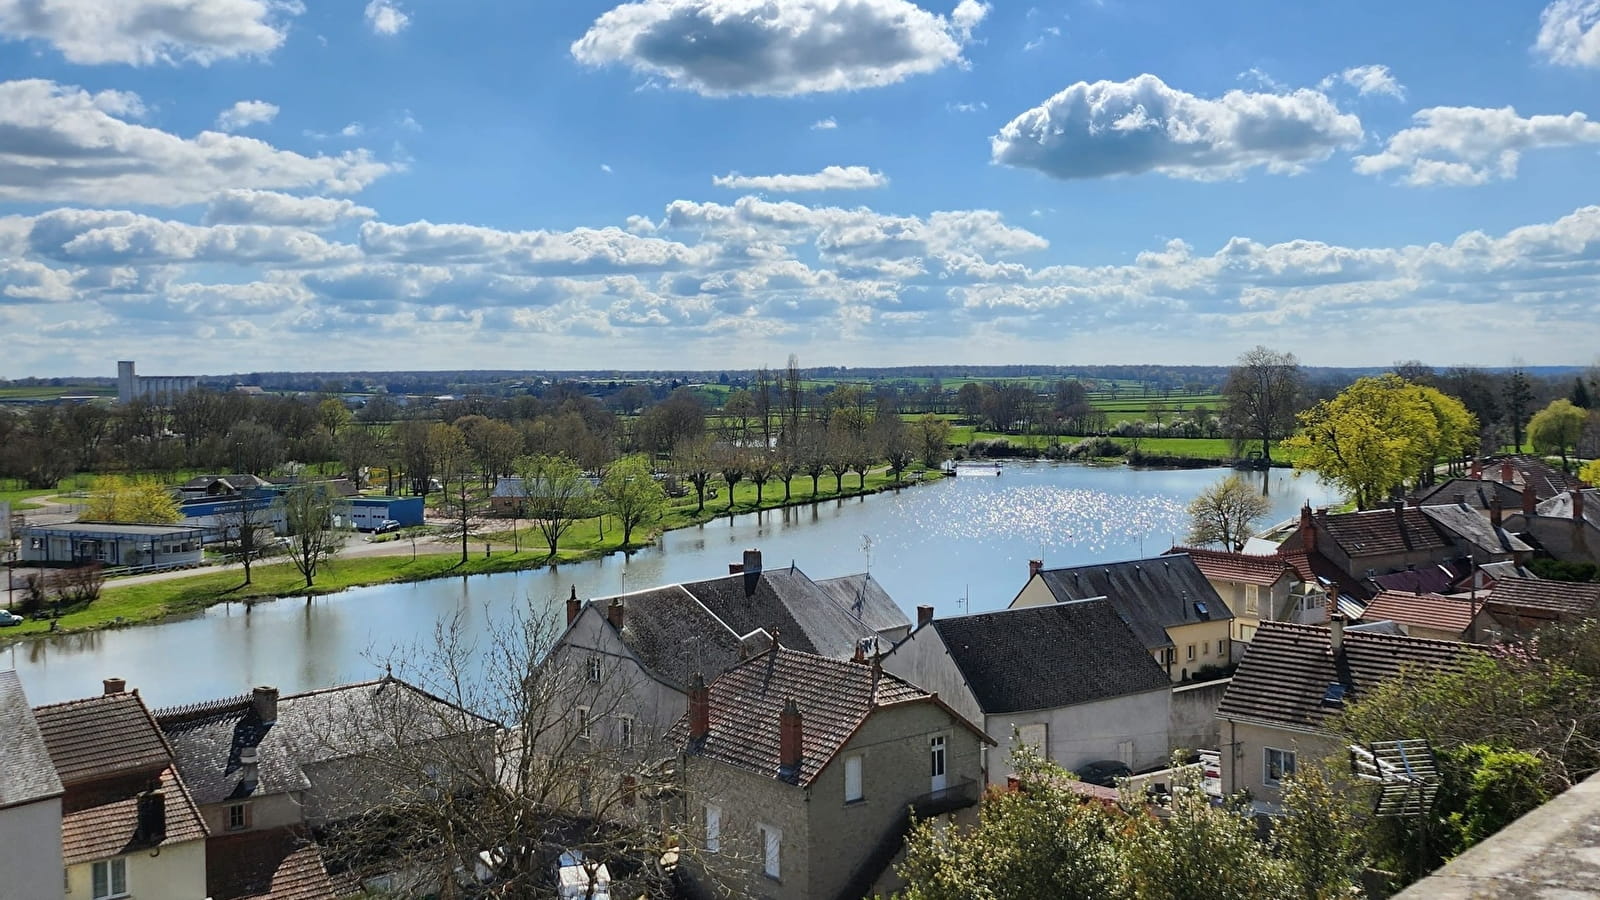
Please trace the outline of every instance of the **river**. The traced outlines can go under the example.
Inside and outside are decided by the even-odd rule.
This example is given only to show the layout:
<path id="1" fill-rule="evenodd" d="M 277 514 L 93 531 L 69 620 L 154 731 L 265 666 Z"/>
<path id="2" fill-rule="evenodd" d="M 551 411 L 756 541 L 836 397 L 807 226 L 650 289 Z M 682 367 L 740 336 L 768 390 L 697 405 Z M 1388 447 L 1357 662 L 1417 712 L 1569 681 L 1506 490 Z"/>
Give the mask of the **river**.
<path id="1" fill-rule="evenodd" d="M 816 579 L 868 570 L 913 618 L 916 604 L 932 604 L 941 616 L 1005 608 L 1026 581 L 1028 559 L 1041 558 L 1051 567 L 1133 558 L 1166 550 L 1185 531 L 1187 502 L 1223 474 L 1220 470 L 1146 470 L 1073 464 L 1013 463 L 998 477 L 962 477 L 893 492 L 734 517 L 668 533 L 651 549 L 548 569 L 354 589 L 325 597 L 218 606 L 190 618 L 158 624 L 21 642 L 4 650 L 35 705 L 93 695 L 105 676 L 123 677 L 155 708 L 238 694 L 257 684 L 274 684 L 288 693 L 381 675 L 375 659 L 430 636 L 439 621 L 459 613 L 466 629 L 483 629 L 496 609 L 515 603 L 556 604 L 574 587 L 585 598 L 722 575 L 745 548 L 760 548 L 767 568 L 794 564 Z M 1304 501 L 1326 505 L 1333 492 L 1310 477 L 1278 470 L 1246 476 L 1267 481 L 1275 522 L 1292 516 Z"/>

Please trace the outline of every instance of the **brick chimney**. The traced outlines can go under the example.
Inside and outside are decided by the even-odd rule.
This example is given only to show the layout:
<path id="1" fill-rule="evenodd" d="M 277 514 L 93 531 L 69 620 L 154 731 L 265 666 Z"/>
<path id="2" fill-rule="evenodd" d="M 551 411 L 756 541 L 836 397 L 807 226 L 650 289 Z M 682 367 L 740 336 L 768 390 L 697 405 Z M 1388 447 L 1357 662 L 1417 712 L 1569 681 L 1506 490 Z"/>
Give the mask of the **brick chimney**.
<path id="1" fill-rule="evenodd" d="M 623 601 L 619 599 L 616 599 L 611 601 L 607 609 L 607 617 L 612 626 L 619 630 L 624 627 L 625 619 L 625 611 Z"/>
<path id="2" fill-rule="evenodd" d="M 1307 501 L 1302 507 L 1300 515 L 1300 523 L 1299 528 L 1302 538 L 1302 547 L 1308 552 L 1313 552 L 1317 549 L 1316 528 L 1315 521 L 1310 503 Z"/>
<path id="3" fill-rule="evenodd" d="M 126 691 L 126 680 L 117 677 L 103 678 L 103 691 L 105 695 L 110 695 L 122 693 Z"/>
<path id="4" fill-rule="evenodd" d="M 1503 507 L 1502 502 L 1498 496 L 1493 496 L 1489 502 L 1489 515 L 1492 526 L 1497 529 L 1502 526 L 1503 514 Z"/>
<path id="5" fill-rule="evenodd" d="M 743 566 L 742 571 L 746 574 L 759 574 L 762 570 L 762 552 L 758 549 L 748 549 L 743 552 Z"/>
<path id="6" fill-rule="evenodd" d="M 797 777 L 803 755 L 802 748 L 803 727 L 801 714 L 794 700 L 790 697 L 780 714 L 779 725 L 780 772 L 787 771 Z"/>
<path id="7" fill-rule="evenodd" d="M 136 840 L 143 842 L 158 842 L 166 838 L 166 809 L 164 792 L 157 790 L 138 796 L 137 809 Z"/>
<path id="8" fill-rule="evenodd" d="M 1515 479 L 1515 469 L 1513 463 L 1508 459 L 1501 462 L 1500 480 L 1502 484 L 1509 486 L 1513 486 Z"/>
<path id="9" fill-rule="evenodd" d="M 1482 462 L 1480 458 L 1474 457 L 1471 461 L 1469 471 L 1469 477 L 1474 480 L 1480 480 L 1483 473 Z"/>
<path id="10" fill-rule="evenodd" d="M 737 574 L 742 574 L 744 570 L 744 567 L 742 563 L 728 563 L 728 574 L 732 575 Z"/>
<path id="11" fill-rule="evenodd" d="M 1039 559 L 1032 559 L 1028 561 L 1029 580 L 1041 573 L 1043 569 L 1043 561 Z"/>
<path id="12" fill-rule="evenodd" d="M 276 721 L 279 696 L 278 688 L 271 686 L 257 686 L 252 693 L 252 705 L 258 719 L 264 724 L 269 724 Z"/>
<path id="13" fill-rule="evenodd" d="M 933 622 L 935 615 L 935 611 L 933 605 L 917 605 L 917 619 L 916 626 L 919 630 Z"/>
<path id="14" fill-rule="evenodd" d="M 1584 496 L 1581 490 L 1570 490 L 1572 513 L 1572 519 L 1575 524 L 1583 524 L 1585 515 L 1584 510 Z"/>
<path id="15" fill-rule="evenodd" d="M 582 605 L 576 594 L 575 584 L 572 586 L 570 595 L 566 602 L 566 620 L 569 627 L 574 622 L 581 612 Z"/>
<path id="16" fill-rule="evenodd" d="M 1532 484 L 1524 484 L 1521 493 L 1521 503 L 1524 516 L 1531 518 L 1537 515 L 1537 497 Z"/>
<path id="17" fill-rule="evenodd" d="M 691 742 L 703 741 L 710 733 L 710 705 L 709 690 L 701 674 L 696 673 L 689 692 L 689 735 Z"/>

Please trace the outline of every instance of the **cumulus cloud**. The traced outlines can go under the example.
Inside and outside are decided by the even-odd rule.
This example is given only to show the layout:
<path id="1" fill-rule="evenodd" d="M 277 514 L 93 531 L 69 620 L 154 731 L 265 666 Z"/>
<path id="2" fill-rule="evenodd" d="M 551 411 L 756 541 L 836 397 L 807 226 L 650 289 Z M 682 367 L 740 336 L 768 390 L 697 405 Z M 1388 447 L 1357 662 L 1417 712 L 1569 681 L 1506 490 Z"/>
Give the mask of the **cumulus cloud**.
<path id="1" fill-rule="evenodd" d="M 1154 75 L 1145 74 L 1125 82 L 1078 82 L 1012 120 L 991 138 L 992 159 L 997 163 L 1036 170 L 1065 179 L 1137 174 L 1152 171 L 1179 178 L 1210 179 L 1233 177 L 1260 166 L 1274 173 L 1296 173 L 1340 149 L 1356 146 L 1364 133 L 1356 115 L 1341 112 L 1325 94 L 1305 88 L 1286 93 L 1259 93 L 1233 90 L 1216 99 L 1202 98 L 1171 87 Z"/>
<path id="2" fill-rule="evenodd" d="M 509 271 L 562 274 L 676 269 L 705 262 L 716 247 L 694 248 L 673 241 L 637 235 L 617 227 L 579 228 L 563 232 L 539 231 L 511 232 L 471 225 L 437 224 L 424 221 L 402 225 L 368 222 L 360 230 L 360 246 L 369 256 L 407 263 L 477 262 L 498 265 Z"/>
<path id="3" fill-rule="evenodd" d="M 1542 11 L 1535 50 L 1550 62 L 1560 65 L 1579 67 L 1600 67 L 1600 0 L 1556 0 Z"/>
<path id="4" fill-rule="evenodd" d="M 1584 143 L 1600 143 L 1600 122 L 1591 121 L 1582 113 L 1520 117 L 1513 108 L 1437 107 L 1419 111 L 1413 115 L 1414 126 L 1394 134 L 1380 153 L 1355 157 L 1355 168 L 1359 173 L 1375 175 L 1404 169 L 1404 183 L 1416 186 L 1447 185 L 1480 185 L 1496 179 L 1514 178 L 1522 151 Z"/>
<path id="5" fill-rule="evenodd" d="M 759 176 L 747 176 L 736 173 L 713 177 L 714 186 L 730 189 L 781 192 L 798 192 L 828 190 L 855 190 L 879 188 L 888 185 L 887 176 L 863 166 L 828 166 L 819 172 L 810 174 L 779 174 Z"/>
<path id="6" fill-rule="evenodd" d="M 246 189 L 225 190 L 211 199 L 203 219 L 204 224 L 243 224 L 288 226 L 315 230 L 328 228 L 345 221 L 376 218 L 376 211 L 346 199 L 294 196 L 278 192 Z"/>
<path id="7" fill-rule="evenodd" d="M 1404 97 L 1404 89 L 1386 65 L 1372 64 L 1348 68 L 1339 73 L 1327 76 L 1319 85 L 1324 91 L 1339 83 L 1355 88 L 1360 95 L 1365 96 L 1375 94 L 1390 96 L 1399 99 Z"/>
<path id="8" fill-rule="evenodd" d="M 268 55 L 284 43 L 289 19 L 305 11 L 300 0 L 59 0 L 0 0 L 0 38 L 41 40 L 56 48 L 69 62 L 88 65 L 197 62 L 203 65 L 222 59 Z"/>
<path id="9" fill-rule="evenodd" d="M 219 115 L 216 123 L 218 130 L 230 132 L 237 131 L 254 124 L 271 122 L 281 110 L 277 105 L 259 100 L 237 101 Z"/>
<path id="10" fill-rule="evenodd" d="M 641 73 L 664 78 L 674 87 L 712 96 L 747 94 L 782 96 L 880 87 L 962 62 L 961 49 L 988 11 L 988 4 L 961 0 L 947 19 L 905 0 L 784 0 L 775 3 L 750 0 L 635 0 L 603 13 L 570 49 L 577 61 L 593 66 L 624 64 Z"/>
<path id="11" fill-rule="evenodd" d="M 177 205 L 204 201 L 219 191 L 231 188 L 287 189 L 316 188 L 336 193 L 355 192 L 399 167 L 375 160 L 367 150 L 354 150 L 335 156 L 305 156 L 250 138 L 208 131 L 188 138 L 129 122 L 109 112 L 104 96 L 43 80 L 0 82 L 0 201 L 110 203 Z M 119 96 L 113 105 L 126 106 L 127 96 Z"/>
<path id="12" fill-rule="evenodd" d="M 391 0 L 371 0 L 365 6 L 364 17 L 368 25 L 374 33 L 382 35 L 395 35 L 410 25 L 410 17 L 405 13 Z"/>
<path id="13" fill-rule="evenodd" d="M 35 253 L 51 259 L 104 266 L 133 264 L 148 265 L 193 262 L 244 264 L 265 263 L 312 266 L 351 260 L 357 255 L 353 247 L 332 243 L 307 231 L 290 228 L 246 225 L 199 226 L 126 212 L 61 209 L 37 217 L 30 239 Z"/>
<path id="14" fill-rule="evenodd" d="M 815 122 L 810 126 L 811 130 L 833 130 L 838 128 L 837 121 L 832 117 L 828 117 Z"/>

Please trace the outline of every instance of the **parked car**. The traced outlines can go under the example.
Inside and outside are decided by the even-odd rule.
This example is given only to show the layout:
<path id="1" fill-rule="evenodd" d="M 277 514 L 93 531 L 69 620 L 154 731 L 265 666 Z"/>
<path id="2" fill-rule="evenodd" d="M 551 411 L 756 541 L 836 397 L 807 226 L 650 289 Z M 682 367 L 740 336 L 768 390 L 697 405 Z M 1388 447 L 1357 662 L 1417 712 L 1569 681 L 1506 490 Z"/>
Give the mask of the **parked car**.
<path id="1" fill-rule="evenodd" d="M 402 526 L 397 520 L 389 519 L 384 520 L 374 529 L 374 533 L 381 534 L 396 531 Z"/>
<path id="2" fill-rule="evenodd" d="M 0 626 L 13 626 L 22 624 L 25 620 L 22 616 L 14 614 L 7 610 L 0 610 Z"/>
<path id="3" fill-rule="evenodd" d="M 1074 769 L 1074 774 L 1085 783 L 1106 787 L 1115 787 L 1117 779 L 1130 777 L 1133 773 L 1128 765 L 1116 760 L 1100 760 L 1084 764 Z"/>

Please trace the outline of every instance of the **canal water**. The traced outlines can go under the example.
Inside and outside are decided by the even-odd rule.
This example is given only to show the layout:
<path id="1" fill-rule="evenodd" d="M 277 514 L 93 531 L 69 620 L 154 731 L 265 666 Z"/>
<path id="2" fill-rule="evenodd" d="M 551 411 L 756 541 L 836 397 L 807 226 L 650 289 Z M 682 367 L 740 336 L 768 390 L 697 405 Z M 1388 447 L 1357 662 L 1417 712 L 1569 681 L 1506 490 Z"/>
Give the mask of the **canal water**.
<path id="1" fill-rule="evenodd" d="M 868 570 L 912 618 L 918 604 L 932 604 L 941 616 L 1004 608 L 1025 583 L 1029 559 L 1065 566 L 1159 554 L 1181 538 L 1186 526 L 1186 505 L 1198 492 L 1227 473 L 1221 470 L 1152 470 L 1049 463 L 1013 463 L 998 477 L 959 477 L 893 492 L 730 518 L 667 533 L 655 547 L 558 568 L 354 589 L 325 597 L 218 606 L 191 618 L 160 624 L 24 642 L 4 649 L 0 664 L 17 668 L 32 703 L 47 703 L 95 694 L 105 676 L 123 677 L 156 707 L 244 693 L 255 684 L 274 684 L 288 693 L 381 675 L 380 658 L 430 637 L 438 623 L 458 614 L 465 630 L 482 632 L 496 613 L 521 603 L 544 609 L 561 602 L 574 586 L 582 599 L 723 575 L 747 547 L 761 549 L 767 568 L 795 565 L 816 579 Z M 1313 478 L 1278 470 L 1246 476 L 1266 485 L 1273 502 L 1273 521 L 1288 519 L 1307 500 L 1318 506 L 1333 500 L 1333 490 Z"/>

